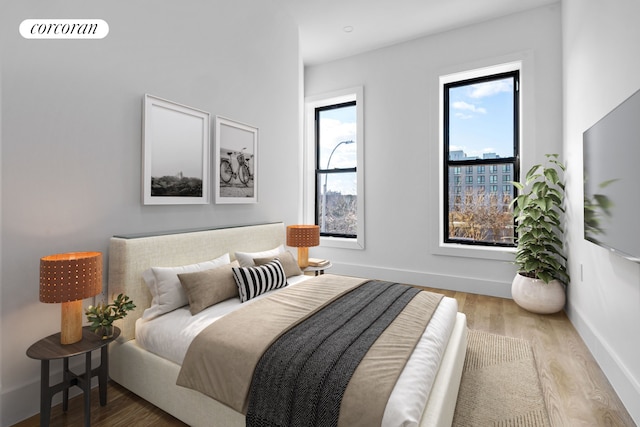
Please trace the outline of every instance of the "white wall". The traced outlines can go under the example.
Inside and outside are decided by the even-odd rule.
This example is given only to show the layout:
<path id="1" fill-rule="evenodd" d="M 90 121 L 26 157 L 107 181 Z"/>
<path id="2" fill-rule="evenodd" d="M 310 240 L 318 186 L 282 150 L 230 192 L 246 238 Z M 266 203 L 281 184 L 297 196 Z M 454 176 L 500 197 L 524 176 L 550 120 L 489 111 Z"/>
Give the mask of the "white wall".
<path id="1" fill-rule="evenodd" d="M 359 149 L 364 149 L 365 185 L 366 248 L 362 250 L 311 248 L 311 255 L 331 258 L 335 266 L 332 271 L 477 293 L 510 297 L 510 286 L 515 273 L 512 253 L 466 250 L 448 251 L 438 248 L 439 206 L 439 136 L 438 79 L 442 75 L 518 60 L 523 60 L 522 84 L 523 112 L 523 169 L 543 159 L 543 153 L 561 152 L 562 125 L 561 82 L 561 7 L 558 4 L 423 38 L 322 65 L 307 67 L 305 71 L 305 97 L 359 85 L 364 86 L 364 142 L 359 135 Z"/>
<path id="2" fill-rule="evenodd" d="M 640 14 L 640 3 L 636 0 L 621 0 L 614 2 L 603 0 L 563 0 L 563 13 L 565 156 L 572 160 L 568 165 L 568 210 L 569 216 L 568 239 L 570 247 L 570 273 L 574 279 L 569 290 L 568 314 L 635 421 L 640 425 L 640 335 L 637 330 L 640 323 L 640 265 L 623 259 L 583 239 L 583 210 L 582 133 L 628 97 L 640 88 L 640 57 L 637 53 L 640 42 L 640 28 L 637 24 L 637 18 Z"/>
<path id="3" fill-rule="evenodd" d="M 110 235 L 273 221 L 296 222 L 299 205 L 299 125 L 301 90 L 297 27 L 269 1 L 236 0 L 232 1 L 215 0 L 182 2 L 159 0 L 92 2 L 80 0 L 53 2 L 29 1 L 3 2 L 0 17 L 0 35 L 2 104 L 1 271 L 0 337 L 1 382 L 0 425 L 7 426 L 38 412 L 40 363 L 26 357 L 26 348 L 39 339 L 59 330 L 60 306 L 38 302 L 38 258 L 53 253 L 83 250 L 106 251 Z M 141 150 L 142 100 L 145 92 L 259 127 L 259 204 L 253 205 L 142 206 L 141 202 Z M 20 21 L 30 18 L 90 18 L 106 20 L 111 29 L 104 40 L 25 40 L 18 33 Z"/>

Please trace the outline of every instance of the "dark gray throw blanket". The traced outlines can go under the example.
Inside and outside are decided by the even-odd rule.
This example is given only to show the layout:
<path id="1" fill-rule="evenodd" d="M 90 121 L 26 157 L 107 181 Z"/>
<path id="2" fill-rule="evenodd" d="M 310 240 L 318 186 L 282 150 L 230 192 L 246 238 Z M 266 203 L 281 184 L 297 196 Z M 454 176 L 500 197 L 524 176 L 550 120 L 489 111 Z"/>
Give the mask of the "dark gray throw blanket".
<path id="1" fill-rule="evenodd" d="M 337 426 L 341 400 L 348 383 L 356 368 L 373 343 L 420 290 L 406 285 L 379 281 L 369 281 L 341 297 L 299 324 L 293 327 L 276 340 L 262 356 L 255 370 L 250 391 L 246 425 L 258 427 L 269 426 Z"/>

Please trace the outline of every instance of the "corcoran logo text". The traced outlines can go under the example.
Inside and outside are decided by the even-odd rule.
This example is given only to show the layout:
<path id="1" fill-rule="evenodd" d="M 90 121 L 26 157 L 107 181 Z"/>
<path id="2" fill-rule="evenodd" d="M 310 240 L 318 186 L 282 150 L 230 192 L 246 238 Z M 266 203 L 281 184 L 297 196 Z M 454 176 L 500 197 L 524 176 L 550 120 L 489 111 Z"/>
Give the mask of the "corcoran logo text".
<path id="1" fill-rule="evenodd" d="M 20 33 L 24 38 L 31 39 L 101 39 L 107 36 L 109 30 L 109 26 L 104 20 L 98 19 L 25 19 L 20 25 L 19 29 Z"/>

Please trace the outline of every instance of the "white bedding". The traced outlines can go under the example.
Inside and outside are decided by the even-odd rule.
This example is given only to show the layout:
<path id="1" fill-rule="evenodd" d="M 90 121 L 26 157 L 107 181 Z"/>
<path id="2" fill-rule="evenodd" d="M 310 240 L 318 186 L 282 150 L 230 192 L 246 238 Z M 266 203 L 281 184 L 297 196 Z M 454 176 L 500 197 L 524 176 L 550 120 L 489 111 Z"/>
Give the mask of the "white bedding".
<path id="1" fill-rule="evenodd" d="M 263 298 L 267 297 L 278 290 L 274 290 L 258 296 L 242 304 L 239 298 L 230 299 L 216 304 L 195 315 L 191 315 L 188 305 L 150 320 L 145 320 L 141 318 L 136 321 L 136 342 L 145 349 L 162 357 L 181 365 L 191 342 L 197 335 L 202 330 L 219 318 L 243 306 Z M 287 278 L 288 286 L 293 286 L 313 277 L 300 275 Z"/>
<path id="2" fill-rule="evenodd" d="M 386 407 L 383 420 L 383 426 L 417 426 L 423 412 L 443 354 L 452 331 L 457 311 L 457 302 L 454 298 L 444 297 L 436 310 L 417 347 L 400 376 Z M 181 364 L 191 342 L 197 334 L 217 319 L 253 301 L 251 300 L 242 304 L 239 299 L 234 298 L 217 304 L 192 316 L 187 306 L 178 309 L 151 320 L 137 319 L 136 324 L 136 342 L 143 348 L 175 363 Z M 310 276 L 295 276 L 287 279 L 291 287 L 311 278 Z M 256 299 L 267 297 L 275 290 L 260 296 Z"/>

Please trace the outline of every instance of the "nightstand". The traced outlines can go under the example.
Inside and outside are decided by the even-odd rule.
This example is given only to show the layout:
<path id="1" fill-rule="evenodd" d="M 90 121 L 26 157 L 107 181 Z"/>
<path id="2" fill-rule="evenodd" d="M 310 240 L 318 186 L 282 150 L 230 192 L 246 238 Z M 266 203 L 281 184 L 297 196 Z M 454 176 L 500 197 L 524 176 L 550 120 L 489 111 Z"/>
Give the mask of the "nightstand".
<path id="1" fill-rule="evenodd" d="M 105 406 L 107 402 L 108 358 L 108 344 L 116 339 L 120 334 L 120 328 L 114 327 L 114 336 L 106 340 L 91 331 L 87 325 L 82 331 L 83 339 L 76 343 L 64 345 L 60 343 L 60 333 L 54 334 L 40 340 L 29 347 L 26 353 L 29 358 L 41 360 L 40 422 L 40 426 L 48 426 L 50 421 L 52 397 L 58 392 L 63 391 L 63 411 L 67 412 L 69 388 L 76 385 L 84 391 L 84 426 L 90 426 L 90 406 L 91 378 L 98 375 L 100 405 Z M 50 361 L 55 359 L 63 359 L 63 381 L 57 384 L 50 386 Z M 79 375 L 69 370 L 69 357 L 85 354 L 85 372 Z M 91 352 L 100 349 L 100 367 L 91 369 Z"/>
<path id="2" fill-rule="evenodd" d="M 303 271 L 305 275 L 314 275 L 316 276 L 324 274 L 324 270 L 331 268 L 332 266 L 331 261 L 327 264 L 319 267 L 311 266 L 306 267 Z"/>

